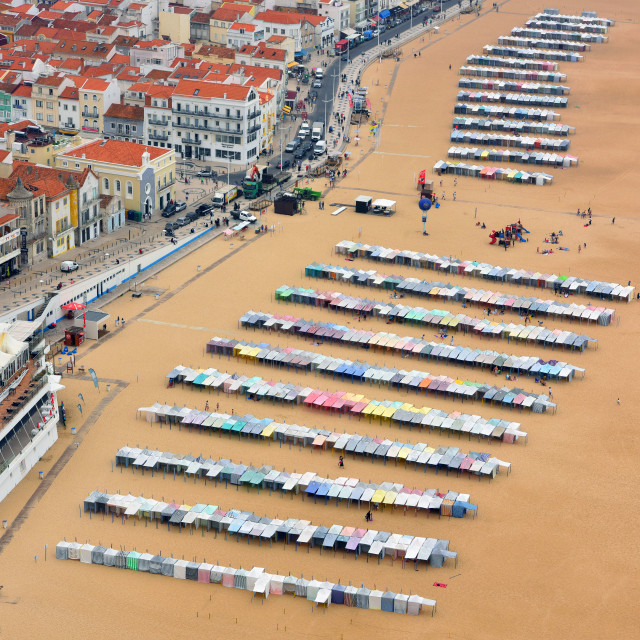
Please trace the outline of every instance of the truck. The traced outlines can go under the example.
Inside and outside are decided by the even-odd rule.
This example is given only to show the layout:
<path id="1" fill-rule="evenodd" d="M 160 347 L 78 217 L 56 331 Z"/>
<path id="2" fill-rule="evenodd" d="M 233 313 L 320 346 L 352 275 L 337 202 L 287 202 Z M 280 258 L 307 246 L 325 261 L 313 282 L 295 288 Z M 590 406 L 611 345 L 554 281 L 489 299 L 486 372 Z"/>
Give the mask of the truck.
<path id="1" fill-rule="evenodd" d="M 238 220 L 242 222 L 246 222 L 253 223 L 257 222 L 257 218 L 249 212 L 245 210 L 238 211 L 232 211 L 230 215 L 233 219 Z"/>
<path id="2" fill-rule="evenodd" d="M 373 37 L 373 33 L 371 30 L 367 30 L 362 33 L 362 37 L 364 41 L 367 41 L 372 39 Z"/>
<path id="3" fill-rule="evenodd" d="M 228 185 L 220 187 L 218 191 L 216 191 L 212 199 L 213 207 L 219 208 L 230 203 L 234 199 L 240 195 L 238 189 L 237 185 Z"/>
<path id="4" fill-rule="evenodd" d="M 254 199 L 266 193 L 270 192 L 284 182 L 290 177 L 290 173 L 280 172 L 275 174 L 269 173 L 266 167 L 259 167 L 255 165 L 247 173 L 242 185 L 244 193 L 245 199 Z"/>
<path id="5" fill-rule="evenodd" d="M 312 140 L 315 142 L 322 139 L 324 136 L 324 122 L 318 121 L 313 123 L 312 132 Z"/>

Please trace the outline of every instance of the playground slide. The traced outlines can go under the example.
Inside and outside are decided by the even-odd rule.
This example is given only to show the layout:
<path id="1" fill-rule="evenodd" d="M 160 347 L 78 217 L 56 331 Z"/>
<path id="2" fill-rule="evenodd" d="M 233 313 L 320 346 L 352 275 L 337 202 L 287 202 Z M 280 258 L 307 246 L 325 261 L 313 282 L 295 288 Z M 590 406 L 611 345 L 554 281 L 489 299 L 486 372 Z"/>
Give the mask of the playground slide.
<path id="1" fill-rule="evenodd" d="M 497 241 L 496 233 L 494 231 L 490 236 L 491 239 L 490 244 L 495 244 Z"/>
<path id="2" fill-rule="evenodd" d="M 527 242 L 527 240 L 522 237 L 519 233 L 516 233 L 517 237 L 523 242 Z"/>
<path id="3" fill-rule="evenodd" d="M 529 233 L 530 233 L 526 228 L 522 227 L 522 230 L 523 232 L 528 234 Z"/>

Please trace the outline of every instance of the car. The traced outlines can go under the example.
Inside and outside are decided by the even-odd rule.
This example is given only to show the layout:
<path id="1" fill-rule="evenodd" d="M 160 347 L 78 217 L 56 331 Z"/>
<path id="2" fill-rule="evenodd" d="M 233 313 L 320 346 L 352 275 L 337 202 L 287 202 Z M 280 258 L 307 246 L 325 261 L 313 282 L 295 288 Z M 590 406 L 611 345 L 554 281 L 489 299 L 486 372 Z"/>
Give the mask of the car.
<path id="1" fill-rule="evenodd" d="M 213 177 L 213 173 L 211 168 L 209 167 L 204 167 L 200 169 L 199 169 L 197 173 L 196 172 L 196 177 Z"/>
<path id="2" fill-rule="evenodd" d="M 173 233 L 174 230 L 178 229 L 180 225 L 179 225 L 175 222 L 170 222 L 165 225 L 164 229 L 165 233 Z"/>
<path id="3" fill-rule="evenodd" d="M 161 216 L 165 218 L 168 218 L 176 214 L 176 210 L 173 208 L 167 208 L 162 212 Z"/>
<path id="4" fill-rule="evenodd" d="M 177 219 L 175 223 L 178 227 L 182 227 L 186 226 L 190 222 L 188 218 L 186 217 L 181 217 Z"/>
<path id="5" fill-rule="evenodd" d="M 285 148 L 285 152 L 289 153 L 293 153 L 300 145 L 303 141 L 299 138 L 295 138 L 287 144 Z"/>
<path id="6" fill-rule="evenodd" d="M 183 201 L 178 201 L 174 203 L 176 213 L 180 212 L 186 209 L 187 207 L 187 203 Z"/>
<path id="7" fill-rule="evenodd" d="M 301 148 L 296 151 L 294 155 L 294 159 L 297 160 L 302 160 L 308 152 Z"/>
<path id="8" fill-rule="evenodd" d="M 316 89 L 320 89 L 322 86 L 322 81 L 320 80 L 315 80 L 313 83 L 312 87 Z"/>
<path id="9" fill-rule="evenodd" d="M 279 169 L 282 171 L 283 171 L 290 168 L 291 166 L 291 162 L 288 160 L 283 160 L 283 162 L 278 164 L 277 167 Z"/>
<path id="10" fill-rule="evenodd" d="M 306 153 L 313 149 L 314 144 L 312 141 L 308 141 L 300 148 Z"/>
<path id="11" fill-rule="evenodd" d="M 61 271 L 64 272 L 72 272 L 79 269 L 79 264 L 74 261 L 63 261 L 60 266 Z"/>
<path id="12" fill-rule="evenodd" d="M 213 211 L 213 207 L 210 205 L 205 204 L 201 204 L 195 209 L 195 213 L 199 216 L 203 216 L 208 215 Z"/>
<path id="13" fill-rule="evenodd" d="M 440 13 L 440 8 L 439 6 L 435 6 L 434 8 L 433 6 L 432 13 L 435 14 Z"/>
<path id="14" fill-rule="evenodd" d="M 190 221 L 188 222 L 195 222 L 199 218 L 201 214 L 200 215 L 197 211 L 193 211 L 188 213 L 184 216 Z"/>
<path id="15" fill-rule="evenodd" d="M 234 210 L 231 214 L 231 217 L 235 219 L 235 220 L 239 220 L 245 222 L 253 223 L 257 222 L 257 218 L 248 211 L 244 210 L 238 211 Z"/>

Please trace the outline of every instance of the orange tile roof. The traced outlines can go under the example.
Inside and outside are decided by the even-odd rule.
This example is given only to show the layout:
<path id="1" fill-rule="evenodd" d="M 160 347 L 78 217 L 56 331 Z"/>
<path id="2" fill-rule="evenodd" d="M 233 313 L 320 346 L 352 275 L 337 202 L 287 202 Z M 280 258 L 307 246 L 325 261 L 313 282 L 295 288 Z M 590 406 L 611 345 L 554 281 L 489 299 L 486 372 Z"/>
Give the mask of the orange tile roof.
<path id="1" fill-rule="evenodd" d="M 233 22 L 235 21 L 245 14 L 249 12 L 245 9 L 240 10 L 236 9 L 231 10 L 223 7 L 214 12 L 211 19 L 224 22 Z"/>
<path id="2" fill-rule="evenodd" d="M 21 84 L 13 93 L 14 96 L 29 97 L 32 95 L 32 86 L 23 85 Z"/>
<path id="3" fill-rule="evenodd" d="M 111 105 L 105 113 L 105 117 L 112 117 L 138 121 L 144 120 L 144 107 L 115 103 Z"/>
<path id="4" fill-rule="evenodd" d="M 244 101 L 251 88 L 238 85 L 232 85 L 183 79 L 179 81 L 174 93 L 176 97 L 220 98 L 225 98 L 231 100 Z"/>
<path id="5" fill-rule="evenodd" d="M 230 26 L 230 29 L 240 31 L 238 30 L 243 30 L 247 32 L 254 32 L 256 29 L 256 25 L 245 23 L 236 22 Z"/>
<path id="6" fill-rule="evenodd" d="M 86 154 L 86 159 L 94 161 L 121 165 L 143 167 L 143 162 L 142 157 L 143 153 L 148 152 L 152 160 L 171 153 L 171 150 L 158 147 L 152 147 L 135 143 L 112 139 L 102 140 L 98 139 L 60 154 L 63 157 L 68 157 L 81 158 Z"/>
<path id="7" fill-rule="evenodd" d="M 78 88 L 74 87 L 67 87 L 62 92 L 59 97 L 60 99 L 64 99 L 79 100 Z"/>

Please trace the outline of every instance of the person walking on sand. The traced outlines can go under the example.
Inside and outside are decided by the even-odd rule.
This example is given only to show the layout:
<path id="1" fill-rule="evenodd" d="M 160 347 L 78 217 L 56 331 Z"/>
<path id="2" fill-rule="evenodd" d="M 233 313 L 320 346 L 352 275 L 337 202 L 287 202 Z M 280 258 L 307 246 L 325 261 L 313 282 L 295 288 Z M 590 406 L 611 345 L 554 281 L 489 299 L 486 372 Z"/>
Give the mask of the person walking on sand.
<path id="1" fill-rule="evenodd" d="M 581 253 L 581 246 L 579 243 L 578 248 L 578 253 Z"/>
<path id="2" fill-rule="evenodd" d="M 344 467 L 344 462 L 342 454 L 341 456 L 339 456 L 338 466 L 340 467 Z"/>
<path id="3" fill-rule="evenodd" d="M 551 400 L 553 397 L 552 391 L 551 387 L 548 387 L 548 395 Z"/>
<path id="4" fill-rule="evenodd" d="M 613 217 L 612 220 L 612 224 L 615 224 L 615 217 Z"/>
<path id="5" fill-rule="evenodd" d="M 117 328 L 118 327 L 120 322 L 120 318 L 121 317 L 117 316 L 116 323 L 115 323 Z"/>
<path id="6" fill-rule="evenodd" d="M 207 413 L 209 410 L 209 404 L 208 399 L 205 404 L 205 409 L 204 409 Z"/>
<path id="7" fill-rule="evenodd" d="M 125 325 L 125 320 L 123 317 L 121 320 L 121 325 L 123 329 Z"/>
<path id="8" fill-rule="evenodd" d="M 619 397 L 617 399 L 617 404 L 620 405 L 621 405 L 621 401 Z"/>
<path id="9" fill-rule="evenodd" d="M 455 191 L 453 193 L 453 201 L 456 201 L 456 195 L 457 195 Z"/>

